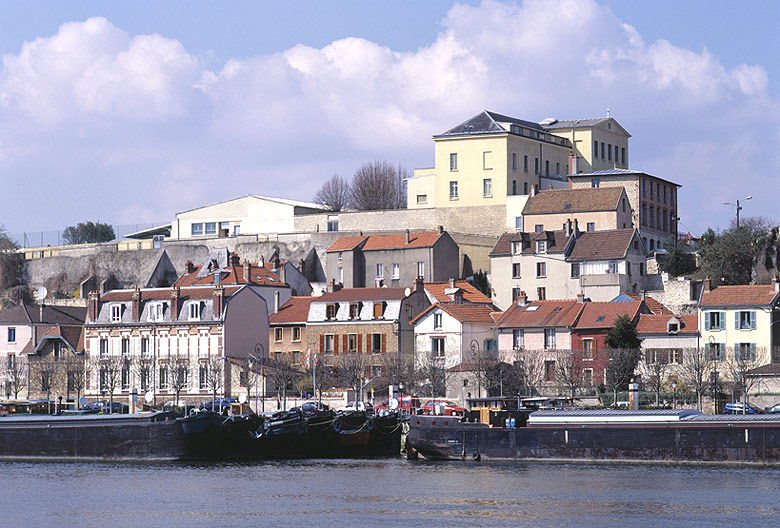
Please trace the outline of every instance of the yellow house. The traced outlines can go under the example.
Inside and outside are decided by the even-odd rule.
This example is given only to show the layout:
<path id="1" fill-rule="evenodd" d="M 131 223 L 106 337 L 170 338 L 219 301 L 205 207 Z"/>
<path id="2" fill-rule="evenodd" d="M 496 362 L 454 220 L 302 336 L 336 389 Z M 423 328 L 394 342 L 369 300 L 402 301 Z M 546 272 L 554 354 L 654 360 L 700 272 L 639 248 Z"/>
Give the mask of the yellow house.
<path id="1" fill-rule="evenodd" d="M 449 130 L 433 137 L 435 148 L 435 168 L 416 169 L 413 177 L 407 180 L 407 208 L 422 208 L 469 207 L 493 205 L 506 206 L 511 196 L 529 195 L 532 189 L 568 188 L 567 175 L 576 167 L 586 170 L 596 167 L 628 166 L 628 133 L 612 118 L 570 121 L 545 120 L 541 123 L 533 123 L 486 110 Z"/>

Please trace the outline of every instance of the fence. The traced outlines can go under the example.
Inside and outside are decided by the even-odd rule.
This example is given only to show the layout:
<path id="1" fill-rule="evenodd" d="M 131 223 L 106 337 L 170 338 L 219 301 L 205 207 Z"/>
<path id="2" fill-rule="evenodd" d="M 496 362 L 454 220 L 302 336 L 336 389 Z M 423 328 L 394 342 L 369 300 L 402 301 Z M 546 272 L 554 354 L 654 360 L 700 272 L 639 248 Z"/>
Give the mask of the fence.
<path id="1" fill-rule="evenodd" d="M 68 245 L 62 238 L 63 230 L 51 230 L 49 231 L 38 231 L 15 233 L 9 233 L 9 237 L 18 245 L 22 248 L 57 246 Z M 132 224 L 112 225 L 115 235 L 115 240 L 121 240 L 125 238 L 127 234 L 154 227 L 160 224 L 152 223 L 139 223 L 137 224 Z"/>

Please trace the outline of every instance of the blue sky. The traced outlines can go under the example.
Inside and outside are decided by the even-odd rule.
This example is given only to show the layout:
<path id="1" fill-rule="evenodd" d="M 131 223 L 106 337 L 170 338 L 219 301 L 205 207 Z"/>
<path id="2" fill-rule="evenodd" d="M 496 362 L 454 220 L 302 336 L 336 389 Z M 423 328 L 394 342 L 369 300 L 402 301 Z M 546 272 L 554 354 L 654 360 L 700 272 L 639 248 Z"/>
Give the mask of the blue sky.
<path id="1" fill-rule="evenodd" d="M 706 227 L 725 227 L 734 211 L 721 202 L 752 195 L 742 214 L 779 218 L 773 203 L 780 190 L 780 138 L 778 2 L 651 1 L 530 0 L 523 2 L 448 2 L 431 0 L 386 3 L 349 1 L 313 2 L 3 2 L 0 22 L 0 180 L 9 191 L 0 195 L 0 224 L 11 232 L 57 229 L 87 219 L 116 223 L 167 222 L 176 211 L 253 192 L 308 200 L 321 182 L 336 172 L 347 177 L 364 161 L 383 157 L 411 168 L 432 165 L 432 136 L 486 108 L 528 120 L 584 118 L 610 114 L 632 133 L 630 166 L 679 183 L 681 227 L 697 234 Z"/>

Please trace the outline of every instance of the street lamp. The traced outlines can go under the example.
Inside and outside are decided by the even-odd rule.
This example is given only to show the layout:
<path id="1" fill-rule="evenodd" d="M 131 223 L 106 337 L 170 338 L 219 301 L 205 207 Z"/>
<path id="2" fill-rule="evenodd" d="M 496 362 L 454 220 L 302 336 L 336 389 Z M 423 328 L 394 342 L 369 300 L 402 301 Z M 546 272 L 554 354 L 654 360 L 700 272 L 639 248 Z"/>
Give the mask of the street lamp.
<path id="1" fill-rule="evenodd" d="M 475 363 L 478 362 L 479 352 L 479 345 L 476 339 L 472 339 L 470 343 L 470 347 L 472 359 Z M 478 392 L 477 396 L 481 398 L 481 372 L 477 372 L 476 376 L 478 383 Z M 477 364 L 475 368 L 478 368 L 482 365 Z"/>
<path id="2" fill-rule="evenodd" d="M 677 382 L 675 381 L 672 382 L 673 394 L 673 408 L 676 409 L 676 396 Z"/>
<path id="3" fill-rule="evenodd" d="M 735 205 L 736 209 L 736 226 L 738 229 L 740 225 L 739 222 L 740 210 L 743 209 L 741 208 L 739 199 L 735 200 L 735 204 L 731 202 L 727 201 L 721 202 L 725 205 Z M 748 196 L 743 199 L 746 200 L 751 200 L 753 196 Z"/>
<path id="4" fill-rule="evenodd" d="M 262 412 L 265 412 L 264 406 L 265 400 L 265 390 L 266 392 L 264 369 L 264 346 L 260 343 L 255 344 L 255 354 L 254 358 L 257 365 L 259 356 L 261 365 L 260 370 L 260 374 L 263 378 L 263 389 L 262 408 Z M 255 375 L 255 382 L 256 404 L 257 409 L 257 400 L 259 396 L 257 389 L 257 375 Z"/>

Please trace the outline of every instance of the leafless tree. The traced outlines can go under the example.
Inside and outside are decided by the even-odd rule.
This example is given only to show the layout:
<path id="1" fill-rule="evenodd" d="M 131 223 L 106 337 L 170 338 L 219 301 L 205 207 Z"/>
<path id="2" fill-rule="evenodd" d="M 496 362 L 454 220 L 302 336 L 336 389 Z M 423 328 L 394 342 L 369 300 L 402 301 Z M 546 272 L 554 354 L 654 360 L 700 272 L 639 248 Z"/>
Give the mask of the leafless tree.
<path id="1" fill-rule="evenodd" d="M 586 364 L 581 350 L 561 349 L 555 350 L 555 370 L 556 378 L 568 391 L 572 399 L 576 397 L 577 390 L 583 383 L 585 369 L 590 367 L 590 363 Z"/>
<path id="2" fill-rule="evenodd" d="M 283 354 L 284 359 L 266 359 L 266 370 L 268 376 L 281 393 L 283 406 L 286 410 L 287 390 L 292 388 L 297 380 L 302 374 L 292 363 L 290 359 L 288 358 L 289 354 Z"/>
<path id="3" fill-rule="evenodd" d="M 408 176 L 408 172 L 399 165 L 395 166 L 383 159 L 363 164 L 355 173 L 351 185 L 351 205 L 357 210 L 401 209 L 406 206 L 406 187 L 404 179 Z"/>
<path id="4" fill-rule="evenodd" d="M 348 182 L 337 174 L 334 174 L 331 178 L 324 182 L 320 189 L 315 194 L 314 201 L 327 206 L 334 211 L 341 211 L 349 206 L 350 194 L 350 186 Z"/>
<path id="5" fill-rule="evenodd" d="M 239 377 L 239 385 L 247 391 L 247 402 L 251 402 L 252 392 L 253 390 L 257 391 L 258 381 L 258 370 L 260 369 L 260 365 L 253 364 L 251 359 L 244 362 L 242 362 L 240 366 Z"/>
<path id="6" fill-rule="evenodd" d="M 516 370 L 519 380 L 524 392 L 528 396 L 532 396 L 537 392 L 543 380 L 544 372 L 544 357 L 541 351 L 537 350 L 526 350 L 518 349 L 513 351 L 513 364 Z"/>
<path id="7" fill-rule="evenodd" d="M 753 351 L 736 347 L 730 351 L 730 357 L 727 362 L 727 369 L 733 382 L 734 392 L 741 394 L 743 402 L 747 404 L 749 400 L 749 392 L 755 385 L 758 378 L 748 375 L 749 371 L 755 368 L 757 354 L 761 355 L 763 351 L 759 349 L 758 353 L 754 347 Z"/>
<path id="8" fill-rule="evenodd" d="M 710 386 L 709 374 L 716 369 L 713 362 L 707 356 L 705 349 L 696 347 L 698 348 L 683 349 L 683 366 L 682 371 L 685 381 L 696 391 L 697 397 L 697 409 L 702 410 L 702 399 L 704 394 Z"/>
<path id="9" fill-rule="evenodd" d="M 186 357 L 178 356 L 173 356 L 169 359 L 168 366 L 168 381 L 170 389 L 174 392 L 176 405 L 179 406 L 181 392 L 189 386 L 190 371 L 189 373 L 189 361 Z"/>
<path id="10" fill-rule="evenodd" d="M 118 355 L 109 355 L 100 356 L 96 359 L 96 363 L 94 367 L 98 374 L 98 386 L 101 393 L 108 392 L 110 405 L 110 412 L 113 413 L 113 400 L 114 394 L 121 384 L 122 370 L 126 368 L 125 357 Z"/>
<path id="11" fill-rule="evenodd" d="M 204 362 L 199 366 L 206 369 L 205 376 L 206 387 L 212 392 L 213 400 L 216 400 L 218 393 L 223 386 L 223 361 L 219 356 L 212 355 Z"/>
<path id="12" fill-rule="evenodd" d="M 64 365 L 66 377 L 67 392 L 76 391 L 76 401 L 78 405 L 81 395 L 85 388 L 88 376 L 91 371 L 89 363 L 81 356 L 72 356 L 65 361 Z"/>
<path id="13" fill-rule="evenodd" d="M 13 355 L 9 355 L 2 366 L 2 376 L 6 381 L 11 392 L 14 396 L 14 399 L 18 399 L 19 393 L 27 387 L 28 381 L 28 363 L 26 359 Z"/>
<path id="14" fill-rule="evenodd" d="M 151 387 L 151 380 L 154 367 L 153 360 L 147 357 L 139 357 L 132 360 L 132 369 L 137 378 L 140 382 L 140 390 L 144 392 L 148 391 Z"/>
<path id="15" fill-rule="evenodd" d="M 321 402 L 323 391 L 331 388 L 334 386 L 338 379 L 335 366 L 321 363 L 316 366 L 316 372 L 314 376 L 314 385 L 315 396 L 317 396 Z M 312 378 L 312 370 L 311 368 L 307 370 L 305 375 L 310 379 Z"/>
<path id="16" fill-rule="evenodd" d="M 363 382 L 366 378 L 366 371 L 369 364 L 367 356 L 365 353 L 342 354 L 335 358 L 335 364 L 337 368 L 337 374 L 340 381 L 355 390 L 356 397 L 356 401 L 362 401 L 362 390 Z"/>
<path id="17" fill-rule="evenodd" d="M 412 360 L 408 356 L 398 353 L 387 353 L 381 355 L 379 359 L 381 372 L 380 379 L 376 380 L 373 386 L 376 391 L 386 390 L 391 385 L 399 386 L 402 382 L 405 386 L 410 386 L 414 378 Z"/>
<path id="18" fill-rule="evenodd" d="M 435 358 L 426 353 L 418 356 L 416 360 L 415 379 L 418 390 L 421 394 L 428 395 L 433 398 L 437 397 L 442 398 L 446 396 L 447 380 L 447 372 L 443 359 Z"/>
<path id="19" fill-rule="evenodd" d="M 54 392 L 61 384 L 63 373 L 63 365 L 61 361 L 52 357 L 37 358 L 30 363 L 31 384 L 37 390 L 48 399 L 51 392 Z"/>
<path id="20" fill-rule="evenodd" d="M 664 381 L 666 373 L 669 369 L 669 349 L 649 349 L 645 351 L 645 356 L 644 360 L 640 362 L 638 369 L 642 377 L 655 392 L 655 405 L 660 406 L 660 394 Z"/>
<path id="21" fill-rule="evenodd" d="M 629 384 L 634 377 L 641 355 L 641 349 L 635 348 L 614 348 L 605 351 L 606 367 L 605 375 L 606 381 L 606 386 L 613 391 L 613 405 L 617 405 L 617 393 L 627 389 Z"/>

